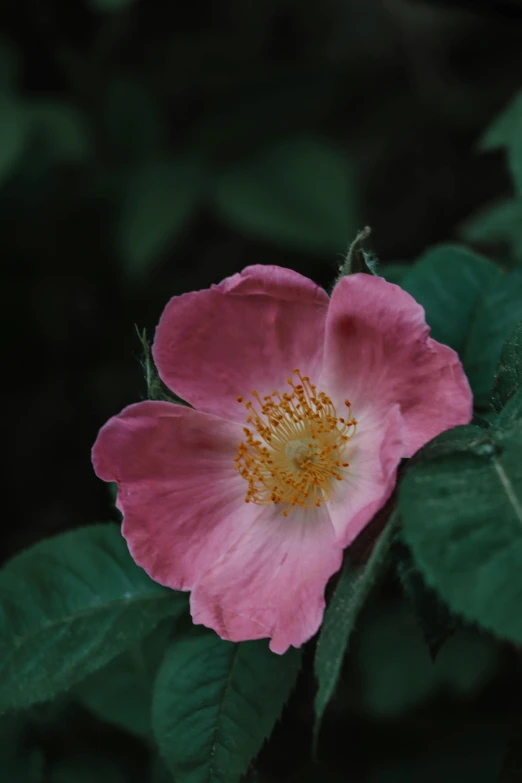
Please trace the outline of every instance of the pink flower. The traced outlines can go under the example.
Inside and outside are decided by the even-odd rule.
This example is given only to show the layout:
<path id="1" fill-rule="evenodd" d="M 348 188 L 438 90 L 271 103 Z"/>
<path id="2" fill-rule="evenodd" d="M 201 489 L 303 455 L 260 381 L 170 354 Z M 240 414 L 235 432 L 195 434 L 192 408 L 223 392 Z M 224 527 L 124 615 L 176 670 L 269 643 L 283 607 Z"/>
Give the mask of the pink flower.
<path id="1" fill-rule="evenodd" d="M 298 647 L 316 632 L 323 618 L 325 585 L 341 565 L 343 552 L 389 498 L 395 484 L 398 463 L 445 429 L 469 422 L 472 410 L 471 391 L 455 351 L 430 339 L 423 310 L 408 293 L 380 278 L 360 273 L 341 279 L 330 297 L 314 283 L 289 269 L 255 265 L 211 288 L 173 298 L 164 311 L 155 336 L 154 356 L 161 379 L 193 408 L 155 400 L 129 406 L 102 428 L 92 452 L 98 477 L 119 483 L 118 503 L 124 517 L 123 532 L 135 561 L 155 580 L 176 590 L 190 590 L 193 622 L 213 628 L 222 638 L 237 641 L 270 637 L 270 649 L 281 654 L 291 645 Z"/>

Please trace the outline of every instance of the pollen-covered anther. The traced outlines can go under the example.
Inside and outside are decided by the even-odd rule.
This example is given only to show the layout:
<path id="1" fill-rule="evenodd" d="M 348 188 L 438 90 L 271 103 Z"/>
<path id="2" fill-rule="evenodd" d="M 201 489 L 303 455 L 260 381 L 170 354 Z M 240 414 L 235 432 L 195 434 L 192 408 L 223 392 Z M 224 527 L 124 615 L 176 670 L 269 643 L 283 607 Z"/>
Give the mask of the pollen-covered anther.
<path id="1" fill-rule="evenodd" d="M 244 402 L 241 396 L 236 399 L 245 406 L 248 413 L 247 422 L 253 428 L 244 427 L 245 441 L 240 442 L 233 466 L 248 483 L 245 501 L 260 504 L 276 503 L 282 505 L 282 513 L 286 517 L 294 506 L 309 508 L 320 505 L 328 499 L 333 481 L 341 481 L 349 464 L 342 456 L 348 442 L 355 434 L 357 422 L 351 415 L 351 407 L 347 398 L 344 402 L 349 416 L 339 417 L 330 398 L 311 383 L 308 376 L 303 376 L 296 368 L 293 372 L 299 382 L 290 377 L 287 381 L 291 388 L 290 392 L 275 391 L 261 398 L 257 391 L 251 391 L 257 405 L 250 401 Z"/>

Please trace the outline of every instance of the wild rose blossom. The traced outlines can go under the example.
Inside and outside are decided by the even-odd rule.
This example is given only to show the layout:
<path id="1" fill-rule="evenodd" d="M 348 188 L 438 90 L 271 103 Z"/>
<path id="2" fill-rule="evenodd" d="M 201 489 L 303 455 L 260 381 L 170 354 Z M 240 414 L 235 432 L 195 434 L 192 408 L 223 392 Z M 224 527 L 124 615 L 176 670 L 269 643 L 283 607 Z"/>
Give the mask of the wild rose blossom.
<path id="1" fill-rule="evenodd" d="M 213 628 L 222 638 L 237 641 L 269 637 L 272 651 L 283 654 L 290 645 L 298 647 L 316 632 L 323 618 L 325 585 L 341 565 L 343 552 L 387 500 L 394 488 L 398 463 L 447 428 L 470 422 L 472 394 L 455 351 L 430 339 L 422 307 L 400 288 L 372 275 L 356 274 L 340 279 L 330 299 L 322 288 L 291 270 L 270 266 L 252 266 L 209 289 L 174 297 L 167 305 L 156 331 L 153 354 L 162 381 L 191 407 L 151 400 L 129 406 L 102 427 L 92 453 L 98 477 L 118 484 L 118 505 L 123 514 L 123 532 L 134 559 L 153 579 L 175 590 L 189 590 L 193 621 Z"/>

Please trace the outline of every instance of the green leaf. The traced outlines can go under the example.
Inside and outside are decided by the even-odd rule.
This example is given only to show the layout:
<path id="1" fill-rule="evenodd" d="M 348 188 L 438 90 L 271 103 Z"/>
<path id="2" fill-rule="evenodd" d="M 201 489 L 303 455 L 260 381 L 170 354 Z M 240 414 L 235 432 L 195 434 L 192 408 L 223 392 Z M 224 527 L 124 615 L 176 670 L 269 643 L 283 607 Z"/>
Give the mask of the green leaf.
<path id="1" fill-rule="evenodd" d="M 395 531 L 395 520 L 392 516 L 377 542 L 367 563 L 362 567 L 354 568 L 346 557 L 340 578 L 332 598 L 326 610 L 317 645 L 314 667 L 318 683 L 315 705 L 314 747 L 316 748 L 322 719 L 327 706 L 335 690 L 340 674 L 342 665 L 357 618 L 374 585 L 380 576 L 389 552 Z"/>
<path id="2" fill-rule="evenodd" d="M 300 652 L 292 649 L 282 657 L 270 652 L 265 640 L 238 644 L 223 641 L 215 634 L 198 630 L 173 641 L 165 657 L 157 678 L 153 700 L 153 725 L 159 748 L 177 783 L 237 783 L 271 731 L 294 685 L 300 667 Z"/>
<path id="3" fill-rule="evenodd" d="M 124 771 L 117 766 L 113 761 L 101 756 L 79 755 L 60 762 L 53 766 L 49 779 L 49 783 L 128 783 L 128 778 Z"/>
<path id="4" fill-rule="evenodd" d="M 470 447 L 471 441 L 480 454 L 484 443 L 488 444 L 489 440 L 482 427 L 474 424 L 470 424 L 454 428 L 446 431 L 430 442 L 414 455 L 412 459 L 408 464 L 410 468 L 419 462 L 437 459 L 448 456 L 452 456 L 460 452 L 466 453 Z M 490 453 L 489 445 L 485 452 Z"/>
<path id="5" fill-rule="evenodd" d="M 160 757 L 153 757 L 150 770 L 150 783 L 175 783 L 174 779 L 169 771 Z"/>
<path id="6" fill-rule="evenodd" d="M 492 397 L 492 403 L 493 407 L 498 414 L 501 410 L 522 385 L 522 319 L 517 325 L 504 345 L 497 370 Z"/>
<path id="7" fill-rule="evenodd" d="M 482 151 L 502 148 L 506 148 L 508 155 L 508 162 L 517 192 L 522 196 L 522 91 L 519 91 L 500 115 L 487 130 L 480 142 L 479 147 Z"/>
<path id="8" fill-rule="evenodd" d="M 522 196 L 522 142 L 521 138 L 522 134 L 522 120 L 520 126 L 520 135 L 511 146 L 508 153 L 508 161 L 510 172 L 512 176 L 516 192 L 518 196 Z"/>
<path id="9" fill-rule="evenodd" d="M 519 388 L 517 391 L 506 404 L 500 413 L 497 420 L 496 424 L 504 428 L 512 426 L 522 421 L 522 388 Z"/>
<path id="10" fill-rule="evenodd" d="M 109 482 L 106 484 L 110 497 L 111 505 L 116 508 L 117 497 L 118 491 L 118 487 L 116 482 Z"/>
<path id="11" fill-rule="evenodd" d="M 504 243 L 507 247 L 510 254 L 517 260 L 522 260 L 522 199 L 518 200 L 505 200 L 488 206 L 474 215 L 462 226 L 461 235 L 467 242 L 484 243 Z"/>
<path id="12" fill-rule="evenodd" d="M 468 333 L 465 350 L 462 357 L 465 369 L 474 393 L 475 403 L 479 406 L 488 406 L 496 369 L 502 350 L 502 346 L 522 316 L 522 269 L 519 268 L 499 278 L 497 282 L 485 291 L 475 311 Z"/>
<path id="13" fill-rule="evenodd" d="M 411 265 L 399 263 L 392 263 L 390 264 L 381 264 L 378 269 L 379 275 L 385 278 L 389 282 L 400 285 L 402 280 L 411 269 Z"/>
<path id="14" fill-rule="evenodd" d="M 155 365 L 152 353 L 152 346 L 145 329 L 141 330 L 137 328 L 137 335 L 142 347 L 142 354 L 140 362 L 143 369 L 147 395 L 147 399 L 152 400 L 160 400 L 174 403 L 180 405 L 187 405 L 184 401 L 172 392 L 162 381 Z"/>
<path id="15" fill-rule="evenodd" d="M 315 253 L 345 253 L 348 242 L 357 232 L 357 199 L 354 173 L 351 165 L 341 152 L 325 141 L 312 137 L 298 137 L 280 142 L 260 151 L 249 159 L 223 172 L 216 181 L 214 192 L 214 203 L 218 211 L 241 231 L 299 251 Z"/>
<path id="16" fill-rule="evenodd" d="M 43 143 L 47 154 L 51 161 L 66 162 L 75 162 L 87 159 L 91 150 L 91 145 L 88 132 L 81 116 L 74 108 L 57 102 L 43 101 L 32 101 L 25 109 L 31 134 L 38 142 Z"/>
<path id="17" fill-rule="evenodd" d="M 114 525 L 98 525 L 75 530 L 41 542 L 9 561 L 0 572 L 0 709 L 24 707 L 50 698 L 73 685 L 148 634 L 164 617 L 180 615 L 186 605 L 186 596 L 162 587 L 154 582 L 133 562 L 118 527 Z"/>
<path id="18" fill-rule="evenodd" d="M 440 245 L 425 252 L 404 277 L 400 286 L 410 293 L 426 310 L 426 318 L 433 338 L 454 348 L 462 358 L 465 354 L 470 326 L 475 312 L 485 291 L 496 284 L 501 275 L 500 271 L 484 257 L 457 245 Z"/>
<path id="19" fill-rule="evenodd" d="M 74 694 L 83 705 L 102 720 L 119 726 L 128 732 L 147 739 L 151 733 L 151 708 L 153 683 L 166 648 L 172 629 L 172 620 L 168 619 L 160 624 L 151 635 L 124 653 L 111 660 L 107 665 L 88 676 L 74 688 Z"/>
<path id="20" fill-rule="evenodd" d="M 26 117 L 23 106 L 14 98 L 9 95 L 0 95 L 0 185 L 10 175 L 18 161 L 25 146 L 27 126 Z"/>
<path id="21" fill-rule="evenodd" d="M 0 761 L 1 779 L 7 783 L 44 783 L 44 759 L 39 749 L 30 744 L 27 724 L 23 716 L 19 715 L 8 714 L 0 717 Z"/>
<path id="22" fill-rule="evenodd" d="M 476 694 L 495 677 L 502 663 L 503 651 L 501 644 L 490 635 L 479 631 L 473 627 L 459 627 L 440 651 L 435 664 L 435 672 L 438 683 L 446 689 L 450 689 L 455 696 L 460 696 L 466 699 Z"/>
<path id="23" fill-rule="evenodd" d="M 399 489 L 399 509 L 403 521 L 404 535 L 417 563 L 428 583 L 435 588 L 451 609 L 503 638 L 522 644 L 522 585 L 519 577 L 522 565 L 522 425 L 505 430 L 493 428 L 487 431 L 473 427 L 455 428 L 465 430 L 468 443 L 464 450 L 461 436 L 457 453 L 431 459 L 421 459 L 408 470 Z"/>
<path id="24" fill-rule="evenodd" d="M 448 245 L 434 248 L 423 255 L 401 282 L 401 286 L 413 296 L 425 308 L 427 322 L 431 326 L 433 338 L 454 348 L 459 354 L 473 390 L 476 404 L 480 406 L 487 406 L 493 382 L 495 370 L 504 341 L 520 318 L 522 311 L 522 270 L 517 269 L 508 274 L 504 274 L 486 259 L 461 247 Z"/>
<path id="25" fill-rule="evenodd" d="M 118 227 L 117 241 L 126 274 L 130 280 L 136 283 L 146 277 L 179 233 L 198 201 L 204 184 L 204 175 L 201 161 L 187 159 L 167 160 L 140 165 L 131 173 L 127 186 Z"/>
<path id="26" fill-rule="evenodd" d="M 436 659 L 442 647 L 456 630 L 457 621 L 433 589 L 427 586 L 420 572 L 413 562 L 409 549 L 399 540 L 394 546 L 397 572 L 405 596 L 408 602 L 431 655 L 432 661 Z"/>
<path id="27" fill-rule="evenodd" d="M 488 128 L 482 138 L 479 144 L 479 149 L 483 151 L 497 149 L 505 147 L 508 148 L 517 143 L 522 135 L 522 90 L 511 99 L 511 100 L 504 109 Z"/>

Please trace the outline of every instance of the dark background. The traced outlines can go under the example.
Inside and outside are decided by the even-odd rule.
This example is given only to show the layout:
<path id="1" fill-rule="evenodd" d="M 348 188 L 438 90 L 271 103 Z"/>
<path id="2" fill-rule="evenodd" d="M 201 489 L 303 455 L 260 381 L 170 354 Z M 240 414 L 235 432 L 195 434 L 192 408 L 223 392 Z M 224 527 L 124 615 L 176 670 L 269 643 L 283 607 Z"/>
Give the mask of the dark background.
<path id="1" fill-rule="evenodd" d="M 133 173 L 148 161 L 206 159 L 210 168 L 241 164 L 272 142 L 310 132 L 339 146 L 352 165 L 356 205 L 350 227 L 372 226 L 374 250 L 382 261 L 411 261 L 430 244 L 457 237 L 460 223 L 481 206 L 511 189 L 502 154 L 479 156 L 473 148 L 479 134 L 522 83 L 522 4 L 514 2 L 443 3 L 408 0 L 228 0 L 182 3 L 159 0 L 69 2 L 58 0 L 4 0 L 1 6 L 2 80 L 9 83 L 10 98 L 1 103 L 5 138 L 15 106 L 30 116 L 19 121 L 15 146 L 4 138 L 6 165 L 0 161 L 0 240 L 2 255 L 3 364 L 7 493 L 16 511 L 3 525 L 2 550 L 4 557 L 40 537 L 108 517 L 108 494 L 91 470 L 89 452 L 99 426 L 124 405 L 145 395 L 134 324 L 152 331 L 169 296 L 215 282 L 251 263 L 274 263 L 292 267 L 327 285 L 334 275 L 340 253 L 289 246 L 242 229 L 216 213 L 205 194 L 146 261 L 136 282 L 118 237 L 119 218 Z M 51 115 L 38 126 L 31 115 L 38 111 Z M 162 205 L 168 216 L 169 187 Z M 160 219 L 152 209 L 148 222 Z"/>
<path id="2" fill-rule="evenodd" d="M 290 266 L 328 287 L 355 229 L 371 225 L 373 249 L 382 263 L 411 263 L 429 244 L 458 239 L 461 224 L 481 207 L 512 192 L 503 154 L 478 154 L 476 140 L 522 83 L 522 2 L 511 1 L 329 0 L 213 0 L 180 3 L 163 0 L 46 0 L 3 0 L 0 6 L 0 241 L 2 264 L 4 454 L 7 502 L 2 529 L 0 555 L 4 558 L 44 536 L 115 516 L 107 488 L 93 475 L 89 453 L 99 427 L 125 405 L 146 396 L 135 324 L 152 332 L 170 296 L 210 285 L 252 263 Z M 264 210 L 279 209 L 282 185 L 252 166 L 266 150 L 304 136 L 332 146 L 345 161 L 349 209 L 345 247 L 264 231 Z M 250 194 L 259 186 L 264 196 L 251 227 L 215 206 L 214 184 L 223 172 L 244 170 Z M 327 182 L 320 182 L 304 222 L 322 221 L 333 197 Z M 295 732 L 281 741 L 290 754 Z M 304 181 L 314 180 L 303 159 Z"/>

